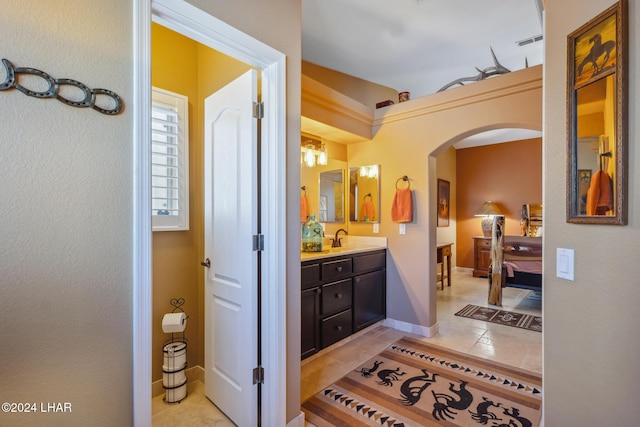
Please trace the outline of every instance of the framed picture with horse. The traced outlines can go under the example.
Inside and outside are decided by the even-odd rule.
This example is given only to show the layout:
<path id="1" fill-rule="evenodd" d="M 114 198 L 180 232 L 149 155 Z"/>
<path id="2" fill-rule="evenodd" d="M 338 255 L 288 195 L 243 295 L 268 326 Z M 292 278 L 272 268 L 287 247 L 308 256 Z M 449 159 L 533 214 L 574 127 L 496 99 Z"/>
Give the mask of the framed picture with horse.
<path id="1" fill-rule="evenodd" d="M 628 105 L 628 0 L 618 0 L 616 3 L 568 35 L 567 46 L 567 222 L 585 224 L 605 224 L 626 225 L 628 207 L 626 201 L 627 197 Z"/>
<path id="2" fill-rule="evenodd" d="M 618 18 L 618 4 L 610 8 L 569 35 L 570 66 L 573 70 L 573 84 L 575 90 L 581 87 L 615 72 L 616 67 L 618 40 L 617 24 Z"/>

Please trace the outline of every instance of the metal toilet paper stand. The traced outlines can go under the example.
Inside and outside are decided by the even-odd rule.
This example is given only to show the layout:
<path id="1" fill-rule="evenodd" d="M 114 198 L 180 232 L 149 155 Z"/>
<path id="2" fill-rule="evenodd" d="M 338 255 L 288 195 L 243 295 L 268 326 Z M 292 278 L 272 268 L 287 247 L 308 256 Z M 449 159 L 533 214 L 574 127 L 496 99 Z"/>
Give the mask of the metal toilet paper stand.
<path id="1" fill-rule="evenodd" d="M 180 333 L 171 333 L 171 338 L 163 343 L 163 348 L 164 362 L 162 367 L 163 373 L 163 387 L 166 391 L 163 400 L 167 403 L 180 403 L 187 395 L 187 380 L 186 376 L 187 360 L 187 341 L 184 330 Z M 169 303 L 174 307 L 172 313 L 180 312 L 184 313 L 183 307 L 185 300 L 182 298 L 172 298 Z"/>

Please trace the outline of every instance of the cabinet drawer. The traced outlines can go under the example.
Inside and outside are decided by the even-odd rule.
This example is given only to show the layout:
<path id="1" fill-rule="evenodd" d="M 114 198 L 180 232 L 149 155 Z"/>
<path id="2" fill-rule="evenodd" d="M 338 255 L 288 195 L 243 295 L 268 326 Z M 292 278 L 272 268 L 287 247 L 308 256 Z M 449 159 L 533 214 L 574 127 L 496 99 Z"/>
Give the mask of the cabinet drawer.
<path id="1" fill-rule="evenodd" d="M 323 263 L 321 268 L 322 274 L 322 281 L 326 281 L 337 280 L 351 276 L 352 270 L 352 258 L 343 258 L 345 259 L 340 259 Z"/>
<path id="2" fill-rule="evenodd" d="M 322 286 L 322 292 L 321 296 L 322 304 L 322 315 L 326 315 L 342 311 L 351 307 L 352 301 L 352 279 L 347 279 L 341 281 L 328 284 Z"/>
<path id="3" fill-rule="evenodd" d="M 320 264 L 312 264 L 310 265 L 305 265 L 301 267 L 301 290 L 316 286 L 320 280 Z"/>
<path id="4" fill-rule="evenodd" d="M 382 251 L 384 252 L 379 252 L 365 255 L 353 256 L 353 272 L 357 273 L 380 269 L 385 268 L 386 262 L 386 252 Z"/>
<path id="5" fill-rule="evenodd" d="M 321 332 L 322 336 L 322 349 L 352 334 L 352 314 L 351 310 L 347 310 L 347 311 L 337 314 L 326 319 L 322 320 Z"/>
<path id="6" fill-rule="evenodd" d="M 491 239 L 476 239 L 476 243 L 478 248 L 491 248 Z"/>

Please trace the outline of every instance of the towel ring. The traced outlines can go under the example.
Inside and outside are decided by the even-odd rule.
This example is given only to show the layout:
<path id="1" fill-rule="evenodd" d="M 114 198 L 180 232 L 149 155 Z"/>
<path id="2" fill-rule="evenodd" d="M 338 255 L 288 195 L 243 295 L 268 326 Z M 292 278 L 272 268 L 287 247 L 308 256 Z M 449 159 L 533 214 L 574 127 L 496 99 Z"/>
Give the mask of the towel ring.
<path id="1" fill-rule="evenodd" d="M 301 186 L 301 190 L 304 191 L 304 195 L 306 196 L 306 186 Z"/>
<path id="2" fill-rule="evenodd" d="M 371 193 L 368 193 L 363 196 L 363 201 L 365 201 L 368 196 L 371 200 L 373 200 L 372 195 Z"/>
<path id="3" fill-rule="evenodd" d="M 408 188 L 410 188 L 410 182 L 408 176 L 405 175 L 403 176 L 397 180 L 395 184 L 395 188 L 398 189 L 398 184 L 402 179 L 402 181 L 406 181 L 408 185 Z"/>

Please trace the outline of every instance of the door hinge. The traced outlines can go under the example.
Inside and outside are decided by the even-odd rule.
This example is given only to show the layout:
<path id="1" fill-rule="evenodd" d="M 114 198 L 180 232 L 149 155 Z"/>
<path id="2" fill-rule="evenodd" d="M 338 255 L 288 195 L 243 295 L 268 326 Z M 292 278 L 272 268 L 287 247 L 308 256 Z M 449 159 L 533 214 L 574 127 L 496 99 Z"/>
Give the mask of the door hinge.
<path id="1" fill-rule="evenodd" d="M 264 117 L 264 103 L 262 102 L 254 102 L 253 105 L 253 117 L 257 119 L 263 119 Z"/>
<path id="2" fill-rule="evenodd" d="M 264 251 L 264 235 L 260 234 L 256 234 L 258 235 L 253 235 L 253 251 Z"/>
<path id="3" fill-rule="evenodd" d="M 253 384 L 264 384 L 264 368 L 260 366 L 259 366 L 253 369 Z"/>

